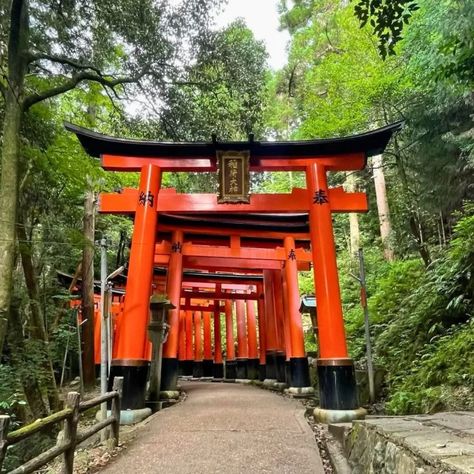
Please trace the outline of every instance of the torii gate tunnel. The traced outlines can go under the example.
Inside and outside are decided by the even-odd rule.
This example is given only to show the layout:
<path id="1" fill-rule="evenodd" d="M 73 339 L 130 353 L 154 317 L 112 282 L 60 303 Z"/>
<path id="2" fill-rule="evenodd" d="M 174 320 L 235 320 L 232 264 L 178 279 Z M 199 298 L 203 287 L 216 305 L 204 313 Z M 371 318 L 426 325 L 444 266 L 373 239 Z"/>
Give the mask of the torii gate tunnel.
<path id="1" fill-rule="evenodd" d="M 123 409 L 143 408 L 151 354 L 147 333 L 150 295 L 162 287 L 175 308 L 168 312 L 169 335 L 163 349 L 161 390 L 176 390 L 178 372 L 223 376 L 220 315 L 225 312 L 226 340 L 226 377 L 270 379 L 287 382 L 294 393 L 302 393 L 310 384 L 299 301 L 298 270 L 314 269 L 319 355 L 317 362 L 321 408 L 328 410 L 356 410 L 358 406 L 353 362 L 348 356 L 340 294 L 332 219 L 332 212 L 366 212 L 368 208 L 366 194 L 328 187 L 328 172 L 362 170 L 369 156 L 382 153 L 391 137 L 402 125 L 397 123 L 374 131 L 344 138 L 290 142 L 258 142 L 251 138 L 246 142 L 174 143 L 122 139 L 106 136 L 69 124 L 65 127 L 76 134 L 86 151 L 93 157 L 100 157 L 104 170 L 140 172 L 139 189 L 126 189 L 117 193 L 103 193 L 100 198 L 100 212 L 133 215 L 134 221 L 123 314 L 118 321 L 110 377 L 124 376 Z M 306 175 L 306 189 L 293 189 L 289 194 L 245 194 L 245 174 L 249 171 L 303 171 Z M 161 187 L 162 172 L 217 172 L 219 167 L 220 194 L 185 194 Z M 233 300 L 236 306 L 237 358 L 235 353 L 232 315 Z M 159 270 L 166 272 L 166 280 L 160 284 Z M 214 332 L 214 355 L 210 338 Z M 204 330 L 204 348 L 201 339 L 202 325 Z"/>

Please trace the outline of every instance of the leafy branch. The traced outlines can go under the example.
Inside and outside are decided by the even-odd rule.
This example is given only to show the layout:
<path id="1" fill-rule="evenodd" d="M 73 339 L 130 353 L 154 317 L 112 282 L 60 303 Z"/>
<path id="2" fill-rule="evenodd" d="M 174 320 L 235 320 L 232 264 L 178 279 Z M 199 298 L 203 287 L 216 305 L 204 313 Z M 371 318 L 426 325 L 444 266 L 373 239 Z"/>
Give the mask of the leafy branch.
<path id="1" fill-rule="evenodd" d="M 138 73 L 136 75 L 126 76 L 115 78 L 107 78 L 95 72 L 83 71 L 74 73 L 71 78 L 60 85 L 41 92 L 32 94 L 26 97 L 23 102 L 23 106 L 24 110 L 28 110 L 33 105 L 37 103 L 64 93 L 75 88 L 80 82 L 89 81 L 98 83 L 113 90 L 119 85 L 134 83 L 137 83 L 143 76 L 149 72 L 149 68 L 145 67 Z"/>
<path id="2" fill-rule="evenodd" d="M 69 66 L 77 70 L 91 70 L 95 72 L 98 76 L 104 76 L 100 69 L 91 64 L 84 64 L 80 62 L 64 56 L 58 56 L 50 54 L 38 52 L 39 53 L 31 53 L 28 55 L 27 62 L 32 63 L 37 61 L 44 60 Z"/>
<path id="3" fill-rule="evenodd" d="M 371 25 L 373 32 L 379 39 L 378 46 L 379 51 L 383 59 L 390 55 L 395 55 L 394 47 L 402 37 L 402 31 L 405 24 L 408 24 L 413 13 L 419 8 L 417 0 L 392 0 L 388 1 L 372 0 L 358 0 L 354 8 L 355 14 L 359 20 L 362 28 L 368 23 Z"/>

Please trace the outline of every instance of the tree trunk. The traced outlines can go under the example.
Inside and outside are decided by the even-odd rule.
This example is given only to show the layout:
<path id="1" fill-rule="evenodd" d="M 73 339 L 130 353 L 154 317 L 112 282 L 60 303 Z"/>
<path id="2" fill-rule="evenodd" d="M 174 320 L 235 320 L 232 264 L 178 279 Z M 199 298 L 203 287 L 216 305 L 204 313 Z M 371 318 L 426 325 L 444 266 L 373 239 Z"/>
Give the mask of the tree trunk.
<path id="1" fill-rule="evenodd" d="M 417 243 L 419 252 L 421 257 L 424 262 L 425 266 L 429 266 L 431 263 L 431 256 L 429 248 L 423 238 L 422 229 L 422 225 L 418 215 L 415 209 L 417 208 L 417 204 L 415 201 L 409 208 L 409 225 L 411 232 Z M 412 202 L 413 194 L 411 194 L 408 183 L 408 179 L 401 155 L 397 137 L 394 137 L 393 141 L 394 151 L 398 173 L 399 175 L 407 202 Z"/>
<path id="2" fill-rule="evenodd" d="M 32 257 L 33 250 L 30 242 L 28 242 L 23 218 L 21 212 L 18 214 L 19 220 L 17 228 L 17 232 L 19 243 L 19 248 L 24 276 L 29 298 L 31 315 L 29 327 L 32 337 L 40 343 L 42 354 L 42 360 L 41 365 L 44 371 L 43 378 L 48 397 L 48 400 L 51 411 L 55 411 L 60 408 L 60 404 L 49 347 L 49 340 L 45 325 L 44 316 L 41 308 L 39 296 L 38 279 Z"/>
<path id="3" fill-rule="evenodd" d="M 26 0 L 13 0 L 11 5 L 10 32 L 8 42 L 8 72 L 7 89 L 5 95 L 5 113 L 3 125 L 3 142 L 1 152 L 0 203 L 0 344 L 0 356 L 2 352 L 8 324 L 13 279 L 14 261 L 15 229 L 16 224 L 18 189 L 18 160 L 20 141 L 20 134 L 22 115 L 22 104 L 24 88 L 24 77 L 26 69 L 28 41 L 29 41 L 28 28 L 27 4 Z"/>
<path id="4" fill-rule="evenodd" d="M 383 170 L 383 160 L 382 155 L 377 155 L 372 158 L 373 168 L 373 173 L 375 188 L 377 205 L 379 220 L 381 238 L 384 251 L 384 256 L 387 261 L 394 261 L 394 255 L 393 246 L 390 238 L 391 232 L 391 224 L 386 189 L 385 176 Z"/>
<path id="5" fill-rule="evenodd" d="M 95 198 L 93 190 L 88 190 L 85 197 L 84 206 L 83 228 L 85 245 L 84 246 L 82 260 L 82 315 L 83 321 L 87 320 L 82 326 L 83 351 L 82 353 L 83 363 L 84 387 L 94 387 L 96 379 L 95 374 L 94 347 L 94 239 L 95 227 L 94 218 Z"/>
<path id="6" fill-rule="evenodd" d="M 351 258 L 356 258 L 358 251 L 360 247 L 360 231 L 359 227 L 358 214 L 353 212 L 349 213 L 350 235 L 350 254 Z M 356 192 L 356 177 L 353 172 L 349 172 L 346 176 L 346 186 L 348 192 Z"/>

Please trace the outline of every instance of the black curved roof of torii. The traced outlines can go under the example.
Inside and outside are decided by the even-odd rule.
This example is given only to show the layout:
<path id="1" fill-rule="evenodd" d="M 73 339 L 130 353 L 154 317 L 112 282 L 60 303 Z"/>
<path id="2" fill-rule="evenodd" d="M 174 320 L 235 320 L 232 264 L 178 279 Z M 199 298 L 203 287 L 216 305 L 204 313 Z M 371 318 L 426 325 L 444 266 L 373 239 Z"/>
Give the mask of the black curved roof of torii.
<path id="1" fill-rule="evenodd" d="M 223 214 L 201 213 L 193 215 L 191 214 L 175 214 L 159 213 L 158 217 L 160 224 L 164 224 L 173 225 L 177 227 L 181 226 L 197 227 L 213 227 L 244 230 L 265 230 L 279 232 L 296 232 L 305 233 L 309 232 L 309 218 L 307 213 L 295 214 L 264 214 L 258 213 L 236 214 Z"/>
<path id="2" fill-rule="evenodd" d="M 387 145 L 392 135 L 402 127 L 403 122 L 397 122 L 378 129 L 356 135 L 337 138 L 279 142 L 275 141 L 256 141 L 250 136 L 249 141 L 229 142 L 220 142 L 216 140 L 209 142 L 163 142 L 147 140 L 128 139 L 109 136 L 69 123 L 65 123 L 65 128 L 69 131 L 75 133 L 87 153 L 94 157 L 99 157 L 104 154 L 139 157 L 166 157 L 179 159 L 185 157 L 215 157 L 216 150 L 249 150 L 252 156 L 269 157 L 294 157 L 336 155 L 365 152 L 366 157 L 382 153 Z"/>

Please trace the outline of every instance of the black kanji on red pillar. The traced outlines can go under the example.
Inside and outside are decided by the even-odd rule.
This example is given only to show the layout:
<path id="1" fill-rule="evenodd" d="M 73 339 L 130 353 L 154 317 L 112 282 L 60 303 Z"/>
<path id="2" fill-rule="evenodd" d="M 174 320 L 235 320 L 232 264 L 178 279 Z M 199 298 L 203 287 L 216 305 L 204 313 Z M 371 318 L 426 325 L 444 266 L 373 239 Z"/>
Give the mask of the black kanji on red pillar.
<path id="1" fill-rule="evenodd" d="M 182 246 L 180 242 L 176 242 L 172 244 L 171 249 L 173 253 L 180 253 L 182 249 Z"/>
<path id="2" fill-rule="evenodd" d="M 289 253 L 288 258 L 290 260 L 296 260 L 296 256 L 295 251 L 294 249 L 291 249 Z"/>
<path id="3" fill-rule="evenodd" d="M 313 200 L 313 203 L 323 205 L 321 204 L 327 203 L 329 202 L 326 193 L 326 191 L 322 189 L 320 189 L 316 191 L 315 192 Z"/>
<path id="4" fill-rule="evenodd" d="M 154 194 L 149 191 L 146 193 L 142 191 L 141 191 L 139 195 L 139 204 L 144 206 L 148 203 L 150 207 L 153 207 L 154 203 Z"/>

